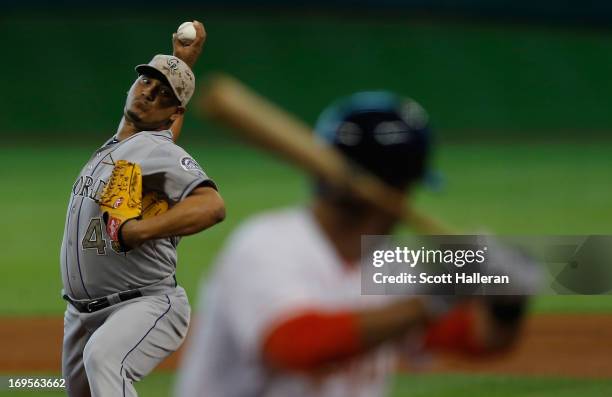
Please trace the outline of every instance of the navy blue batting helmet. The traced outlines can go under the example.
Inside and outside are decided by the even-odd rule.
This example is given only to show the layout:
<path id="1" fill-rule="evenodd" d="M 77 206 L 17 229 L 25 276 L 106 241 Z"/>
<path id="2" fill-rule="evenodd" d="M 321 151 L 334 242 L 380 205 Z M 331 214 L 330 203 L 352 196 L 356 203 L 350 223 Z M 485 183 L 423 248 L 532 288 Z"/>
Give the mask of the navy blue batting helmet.
<path id="1" fill-rule="evenodd" d="M 337 101 L 323 111 L 315 127 L 318 136 L 328 143 L 334 146 L 353 162 L 377 176 L 390 185 L 401 188 L 424 177 L 430 152 L 430 134 L 428 116 L 424 109 L 416 102 L 408 98 L 403 98 L 390 92 L 382 91 L 360 92 Z"/>

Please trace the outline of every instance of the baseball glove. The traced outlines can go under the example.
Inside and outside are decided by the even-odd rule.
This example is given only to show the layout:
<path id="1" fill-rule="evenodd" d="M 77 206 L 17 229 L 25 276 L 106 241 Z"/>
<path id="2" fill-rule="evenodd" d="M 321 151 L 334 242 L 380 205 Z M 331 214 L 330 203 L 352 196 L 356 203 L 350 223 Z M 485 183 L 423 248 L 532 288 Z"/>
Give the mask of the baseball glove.
<path id="1" fill-rule="evenodd" d="M 108 182 L 101 195 L 99 202 L 108 235 L 111 239 L 112 248 L 119 252 L 124 252 L 129 249 L 121 239 L 121 228 L 128 221 L 132 219 L 148 218 L 166 212 L 168 208 L 168 203 L 160 193 L 153 191 L 142 197 L 142 172 L 139 165 L 125 160 L 120 160 L 116 163 Z"/>
<path id="2" fill-rule="evenodd" d="M 125 160 L 118 160 L 116 164 L 99 200 L 99 204 L 102 211 L 107 233 L 112 242 L 113 248 L 119 247 L 121 251 L 125 251 L 125 247 L 121 240 L 120 230 L 126 221 L 140 217 L 142 212 L 142 173 L 139 165 Z"/>
<path id="3" fill-rule="evenodd" d="M 152 191 L 144 195 L 142 202 L 142 218 L 144 219 L 162 214 L 168 210 L 169 206 L 168 202 L 162 194 L 156 191 Z"/>

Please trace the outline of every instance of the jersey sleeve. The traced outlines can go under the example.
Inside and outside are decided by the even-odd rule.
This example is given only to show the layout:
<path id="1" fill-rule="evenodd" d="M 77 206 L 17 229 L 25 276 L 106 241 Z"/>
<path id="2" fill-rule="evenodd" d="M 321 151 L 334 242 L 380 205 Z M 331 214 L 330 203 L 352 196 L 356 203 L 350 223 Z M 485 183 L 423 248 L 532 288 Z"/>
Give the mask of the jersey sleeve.
<path id="1" fill-rule="evenodd" d="M 206 185 L 216 189 L 215 183 L 211 180 L 193 157 L 180 147 L 172 143 L 158 145 L 141 163 L 143 178 L 143 189 L 145 192 L 154 190 L 164 192 L 172 202 L 179 202 L 192 192 L 197 186 Z"/>

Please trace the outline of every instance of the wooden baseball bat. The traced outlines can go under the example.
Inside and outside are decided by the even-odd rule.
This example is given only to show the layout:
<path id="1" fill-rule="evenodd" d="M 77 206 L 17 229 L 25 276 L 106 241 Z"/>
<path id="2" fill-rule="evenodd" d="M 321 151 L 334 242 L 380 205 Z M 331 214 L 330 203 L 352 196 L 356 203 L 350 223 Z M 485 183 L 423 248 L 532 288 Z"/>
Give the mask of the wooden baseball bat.
<path id="1" fill-rule="evenodd" d="M 389 186 L 373 175 L 350 164 L 340 152 L 331 147 L 318 143 L 310 127 L 304 123 L 261 96 L 231 76 L 220 74 L 209 79 L 200 98 L 200 108 L 211 117 L 233 128 L 242 136 L 264 149 L 282 157 L 309 173 L 318 177 L 333 185 L 347 190 L 369 203 L 399 218 L 419 233 L 437 235 L 456 234 L 451 229 L 434 219 L 407 206 L 404 195 L 398 190 Z"/>

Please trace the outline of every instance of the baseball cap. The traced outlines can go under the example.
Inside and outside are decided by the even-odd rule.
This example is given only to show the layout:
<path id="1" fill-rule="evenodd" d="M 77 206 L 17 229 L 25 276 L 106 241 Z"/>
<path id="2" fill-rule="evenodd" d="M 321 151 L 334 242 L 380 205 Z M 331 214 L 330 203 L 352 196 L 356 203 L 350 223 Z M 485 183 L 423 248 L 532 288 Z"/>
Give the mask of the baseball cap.
<path id="1" fill-rule="evenodd" d="M 429 182 L 428 164 L 431 150 L 431 135 L 428 115 L 421 105 L 409 98 L 405 98 L 387 91 L 368 91 L 356 93 L 335 102 L 323 111 L 314 129 L 322 141 L 335 147 L 345 156 L 353 162 L 376 175 L 391 186 L 403 187 L 415 181 Z"/>
<path id="2" fill-rule="evenodd" d="M 162 74 L 166 79 L 182 106 L 185 107 L 193 95 L 195 88 L 195 77 L 190 67 L 183 61 L 175 56 L 159 54 L 154 56 L 152 60 L 147 64 L 140 64 L 135 67 L 136 73 L 143 74 L 148 70 L 152 70 Z"/>

